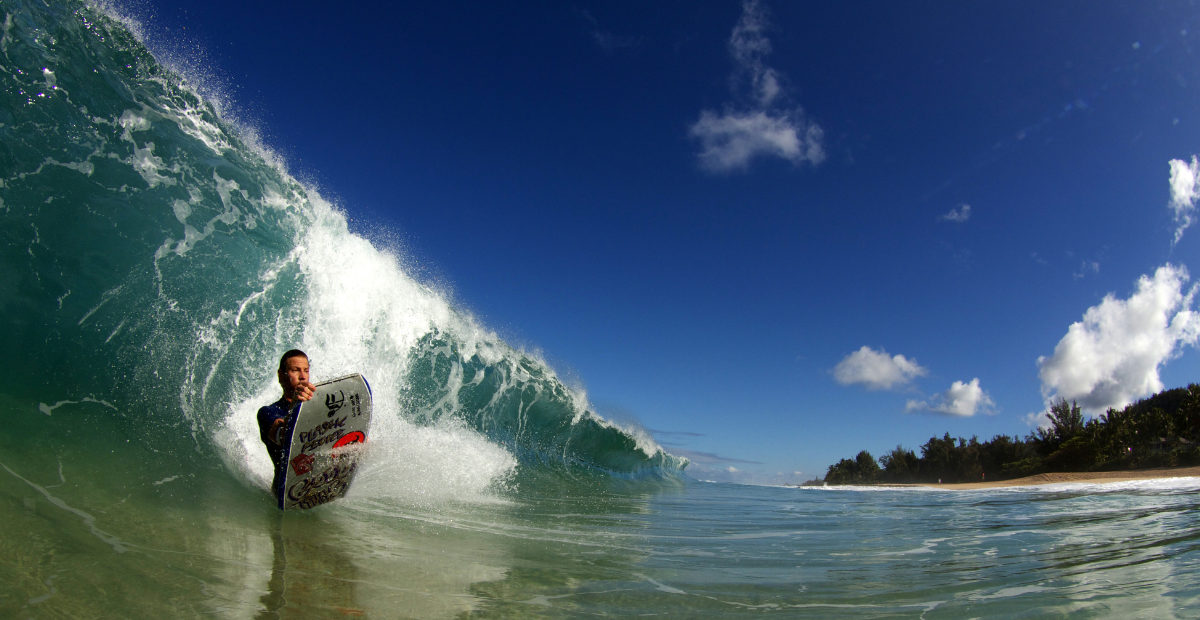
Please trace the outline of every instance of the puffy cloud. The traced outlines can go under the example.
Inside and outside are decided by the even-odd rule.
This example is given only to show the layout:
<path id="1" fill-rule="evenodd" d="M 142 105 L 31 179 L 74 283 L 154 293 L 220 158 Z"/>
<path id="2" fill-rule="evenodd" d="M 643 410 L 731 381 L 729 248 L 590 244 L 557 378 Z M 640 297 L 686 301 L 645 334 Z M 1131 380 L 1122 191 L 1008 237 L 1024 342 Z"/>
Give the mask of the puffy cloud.
<path id="1" fill-rule="evenodd" d="M 761 155 L 774 155 L 798 164 L 808 161 L 817 163 L 825 158 L 821 143 L 823 132 L 819 125 L 807 123 L 801 116 L 785 113 L 777 113 L 760 110 L 747 112 L 727 111 L 720 115 L 705 109 L 700 118 L 689 130 L 690 135 L 700 140 L 702 148 L 698 156 L 702 167 L 712 172 L 725 172 L 747 168 L 752 160 Z"/>
<path id="2" fill-rule="evenodd" d="M 1159 374 L 1159 367 L 1177 354 L 1182 346 L 1195 344 L 1200 334 L 1200 316 L 1191 309 L 1195 287 L 1184 293 L 1184 286 L 1189 278 L 1185 267 L 1167 264 L 1157 269 L 1153 277 L 1143 276 L 1138 280 L 1136 291 L 1127 300 L 1117 299 L 1110 292 L 1099 304 L 1088 309 L 1080 321 L 1072 324 L 1057 345 L 1052 356 L 1038 358 L 1043 397 L 1048 404 L 1059 397 L 1077 401 L 1082 408 L 1090 413 L 1102 412 L 1111 407 L 1121 408 L 1134 400 L 1164 389 Z"/>
<path id="3" fill-rule="evenodd" d="M 912 360 L 900 355 L 891 357 L 883 350 L 876 351 L 867 346 L 863 346 L 858 350 L 848 355 L 834 368 L 833 373 L 836 380 L 843 385 L 860 384 L 872 390 L 889 389 L 906 384 L 918 377 L 927 375 L 929 371 Z"/>
<path id="4" fill-rule="evenodd" d="M 1200 164 L 1193 155 L 1190 165 L 1184 161 L 1176 159 L 1170 161 L 1171 206 L 1177 226 L 1173 241 L 1177 243 L 1181 238 L 1185 229 L 1193 223 L 1196 209 L 1196 202 L 1200 194 Z"/>
<path id="5" fill-rule="evenodd" d="M 689 135 L 702 143 L 698 156 L 701 166 L 712 172 L 728 172 L 747 168 L 752 160 L 761 156 L 776 156 L 798 165 L 808 161 L 815 165 L 824 160 L 823 131 L 820 126 L 809 121 L 800 107 L 789 105 L 780 83 L 780 74 L 764 62 L 771 51 L 770 41 L 763 33 L 769 25 L 765 8 L 759 0 L 744 0 L 742 15 L 732 33 L 728 47 L 736 67 L 731 85 L 736 96 L 740 93 L 745 102 L 742 107 L 729 106 L 721 113 L 703 109 L 697 122 L 689 128 Z"/>
<path id="6" fill-rule="evenodd" d="M 938 219 L 959 223 L 964 223 L 970 218 L 971 210 L 971 205 L 963 203 L 956 208 L 951 209 L 948 213 L 943 215 Z"/>
<path id="7" fill-rule="evenodd" d="M 906 411 L 910 412 L 919 411 L 927 411 L 961 417 L 970 417 L 979 412 L 989 412 L 995 407 L 995 403 L 981 387 L 978 378 L 974 378 L 968 383 L 954 381 L 949 389 L 935 396 L 929 401 L 908 400 L 906 406 Z"/>

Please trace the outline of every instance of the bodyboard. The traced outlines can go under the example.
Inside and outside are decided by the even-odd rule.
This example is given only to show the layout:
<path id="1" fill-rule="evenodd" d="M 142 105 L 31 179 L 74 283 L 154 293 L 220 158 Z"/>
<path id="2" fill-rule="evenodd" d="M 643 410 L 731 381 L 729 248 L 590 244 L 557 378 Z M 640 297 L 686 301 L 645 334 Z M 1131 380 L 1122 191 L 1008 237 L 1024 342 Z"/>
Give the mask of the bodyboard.
<path id="1" fill-rule="evenodd" d="M 372 403 L 370 388 L 361 374 L 353 374 L 316 384 L 313 397 L 300 407 L 292 432 L 282 506 L 283 510 L 312 508 L 344 496 L 353 481 L 367 438 L 371 419 Z"/>

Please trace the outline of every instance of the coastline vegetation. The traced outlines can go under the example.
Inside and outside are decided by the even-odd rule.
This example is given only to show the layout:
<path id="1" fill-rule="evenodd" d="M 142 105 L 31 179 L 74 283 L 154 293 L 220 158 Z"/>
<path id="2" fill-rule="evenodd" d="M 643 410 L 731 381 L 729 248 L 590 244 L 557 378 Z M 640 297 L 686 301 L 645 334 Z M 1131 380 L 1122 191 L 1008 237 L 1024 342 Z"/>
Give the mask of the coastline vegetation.
<path id="1" fill-rule="evenodd" d="M 806 482 L 834 485 L 888 483 L 977 482 L 983 480 L 1004 480 L 1051 472 L 1115 471 L 1200 464 L 1200 385 L 1192 383 L 1185 388 L 1166 390 L 1127 406 L 1121 410 L 1111 409 L 1096 418 L 1086 420 L 1077 404 L 1061 398 L 1048 411 L 1050 427 L 1037 428 L 1023 439 L 1000 434 L 982 443 L 974 436 L 969 439 L 933 436 L 920 448 L 921 456 L 899 445 L 876 460 L 867 450 L 860 451 L 854 459 L 842 459 L 829 467 L 823 481 Z"/>

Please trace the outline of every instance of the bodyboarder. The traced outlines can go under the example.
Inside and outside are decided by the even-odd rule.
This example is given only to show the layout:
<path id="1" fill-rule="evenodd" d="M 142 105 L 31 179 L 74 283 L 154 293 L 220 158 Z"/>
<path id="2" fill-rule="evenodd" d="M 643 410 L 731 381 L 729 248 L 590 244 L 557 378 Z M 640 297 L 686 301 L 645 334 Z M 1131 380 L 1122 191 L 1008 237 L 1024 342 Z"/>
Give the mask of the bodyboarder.
<path id="1" fill-rule="evenodd" d="M 307 355 L 300 350 L 294 349 L 284 353 L 280 360 L 277 377 L 283 392 L 282 398 L 275 402 L 259 409 L 257 415 L 261 438 L 274 465 L 274 478 L 272 484 L 272 489 L 279 502 L 279 507 L 283 507 L 283 486 L 286 479 L 287 460 L 295 421 L 301 404 L 312 398 L 315 387 L 309 380 L 310 365 Z"/>

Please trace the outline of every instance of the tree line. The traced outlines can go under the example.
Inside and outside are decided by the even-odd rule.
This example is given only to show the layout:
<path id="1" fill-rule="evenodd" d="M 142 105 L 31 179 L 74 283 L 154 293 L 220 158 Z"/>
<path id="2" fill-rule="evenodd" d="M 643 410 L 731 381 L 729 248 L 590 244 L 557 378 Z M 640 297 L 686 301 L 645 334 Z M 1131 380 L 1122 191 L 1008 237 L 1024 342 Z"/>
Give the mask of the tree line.
<path id="1" fill-rule="evenodd" d="M 998 435 L 982 443 L 974 435 L 970 439 L 934 436 L 920 448 L 921 456 L 899 445 L 877 459 L 864 449 L 853 459 L 843 459 L 829 467 L 824 479 L 825 484 L 965 482 L 1012 479 L 1048 472 L 1066 472 L 1109 471 L 1200 464 L 1200 385 L 1190 384 L 1185 388 L 1167 390 L 1127 406 L 1120 411 L 1111 408 L 1098 418 L 1085 419 L 1077 404 L 1061 398 L 1048 411 L 1050 427 L 1037 428 L 1023 439 L 1014 436 Z"/>

